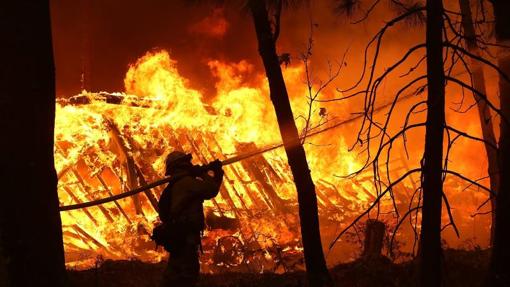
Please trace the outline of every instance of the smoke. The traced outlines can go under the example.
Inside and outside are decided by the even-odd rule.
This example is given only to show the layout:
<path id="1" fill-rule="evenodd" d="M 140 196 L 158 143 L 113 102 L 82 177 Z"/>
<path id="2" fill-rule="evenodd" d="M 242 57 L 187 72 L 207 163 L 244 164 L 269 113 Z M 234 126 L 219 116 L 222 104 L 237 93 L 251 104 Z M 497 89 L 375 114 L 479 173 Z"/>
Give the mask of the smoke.
<path id="1" fill-rule="evenodd" d="M 208 97 L 215 96 L 214 77 L 207 64 L 212 60 L 236 63 L 246 59 L 260 73 L 264 73 L 258 56 L 256 38 L 249 13 L 238 7 L 216 7 L 209 4 L 187 4 L 183 1 L 150 0 L 145 2 L 116 0 L 104 1 L 81 0 L 77 1 L 54 0 L 52 6 L 54 44 L 57 72 L 57 95 L 67 97 L 78 93 L 84 88 L 94 91 L 123 91 L 123 79 L 128 66 L 149 51 L 156 48 L 168 50 L 179 63 L 179 73 L 188 79 L 193 88 L 203 91 Z M 313 18 L 314 28 L 313 73 L 318 80 L 327 76 L 327 61 L 339 61 L 346 50 L 350 51 L 348 59 L 348 72 L 342 76 L 337 86 L 345 86 L 352 83 L 361 70 L 363 59 L 362 51 L 369 38 L 380 26 L 383 20 L 393 16 L 387 8 L 379 10 L 370 21 L 356 25 L 349 25 L 350 20 L 335 13 L 333 2 L 321 1 L 310 8 L 288 8 L 283 14 L 281 35 L 278 43 L 279 53 L 291 53 L 291 64 L 299 63 L 299 55 L 305 51 L 310 31 L 310 18 Z M 402 38 L 396 33 L 388 35 L 385 59 L 389 60 L 388 55 L 401 52 L 414 37 Z"/>
<path id="2" fill-rule="evenodd" d="M 213 11 L 210 15 L 198 22 L 190 26 L 189 31 L 193 33 L 207 37 L 213 38 L 217 38 L 221 39 L 226 33 L 229 27 L 229 22 L 225 19 L 223 10 L 222 8 L 218 8 L 213 10 Z"/>
<path id="3" fill-rule="evenodd" d="M 92 1 L 88 0 L 74 1 L 57 0 L 52 2 L 54 45 L 57 73 L 57 96 L 67 96 L 79 93 L 84 86 L 93 91 L 123 91 L 123 80 L 129 64 L 134 62 L 148 51 L 158 48 L 169 50 L 179 63 L 179 72 L 189 79 L 195 88 L 214 94 L 214 88 L 209 85 L 212 77 L 207 66 L 208 59 L 223 59 L 237 62 L 244 59 L 253 59 L 256 55 L 255 40 L 252 33 L 245 33 L 250 28 L 249 22 L 243 20 L 241 14 L 214 9 L 207 5 L 189 5 L 182 1 L 153 0 L 141 2 L 116 0 L 108 1 Z M 88 72 L 88 78 L 82 83 L 82 74 Z M 230 23 L 244 23 L 230 28 Z"/>

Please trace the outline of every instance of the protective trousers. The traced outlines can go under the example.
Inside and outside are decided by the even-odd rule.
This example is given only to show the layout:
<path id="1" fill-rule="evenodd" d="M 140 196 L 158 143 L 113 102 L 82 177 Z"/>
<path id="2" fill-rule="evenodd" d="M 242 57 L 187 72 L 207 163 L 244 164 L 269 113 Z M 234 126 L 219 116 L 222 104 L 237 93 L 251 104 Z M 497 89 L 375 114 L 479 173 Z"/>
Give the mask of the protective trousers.
<path id="1" fill-rule="evenodd" d="M 183 245 L 178 247 L 171 251 L 167 267 L 163 276 L 161 287 L 194 287 L 198 283 L 200 267 L 199 262 L 199 252 L 198 252 L 200 241 L 200 235 L 192 235 L 188 235 Z"/>

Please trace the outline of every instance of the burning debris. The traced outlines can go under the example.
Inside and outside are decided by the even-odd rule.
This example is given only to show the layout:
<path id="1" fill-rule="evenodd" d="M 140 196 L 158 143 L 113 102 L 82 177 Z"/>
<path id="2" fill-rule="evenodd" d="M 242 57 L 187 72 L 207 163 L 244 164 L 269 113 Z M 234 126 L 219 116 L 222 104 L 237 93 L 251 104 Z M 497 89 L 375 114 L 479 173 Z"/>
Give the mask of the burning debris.
<path id="1" fill-rule="evenodd" d="M 204 270 L 212 272 L 232 268 L 261 272 L 266 271 L 288 271 L 304 268 L 301 259 L 301 247 L 298 236 L 297 202 L 288 196 L 292 183 L 284 158 L 259 155 L 225 167 L 225 179 L 218 197 L 212 200 L 207 209 L 203 263 L 207 266 Z M 196 163 L 206 163 L 215 158 L 226 159 L 226 155 L 212 134 L 196 131 L 192 132 L 166 127 L 162 138 L 168 141 L 166 145 L 153 145 L 149 148 L 140 148 L 133 139 L 136 135 L 130 133 L 129 129 L 117 126 L 114 119 L 103 116 L 101 120 L 102 128 L 108 137 L 98 141 L 98 146 L 85 147 L 74 163 L 70 162 L 59 170 L 59 189 L 62 205 L 77 204 L 121 193 L 145 184 L 160 177 L 161 169 L 155 169 L 150 160 L 164 155 L 167 150 L 182 150 L 192 153 Z M 164 253 L 153 248 L 149 235 L 156 220 L 156 206 L 163 187 L 157 187 L 135 196 L 92 207 L 70 211 L 63 214 L 65 245 L 68 266 L 90 266 L 97 256 L 115 259 L 138 258 L 149 261 L 160 261 Z M 321 212 L 333 219 L 339 219 L 340 206 L 350 206 L 348 196 L 342 194 L 332 182 L 322 179 L 316 184 Z M 122 95 L 100 94 L 84 94 L 59 102 L 62 109 L 68 108 L 85 110 L 99 103 L 109 105 L 112 109 L 129 107 L 133 109 L 147 108 L 137 104 L 122 105 Z M 70 143 L 57 135 L 56 158 L 62 160 L 72 157 Z M 237 154 L 245 153 L 256 149 L 255 143 L 236 143 Z"/>
<path id="2" fill-rule="evenodd" d="M 245 87 L 230 67 L 215 62 L 215 68 L 222 77 L 217 85 L 218 97 L 207 102 L 199 92 L 188 88 L 185 80 L 177 72 L 174 62 L 165 51 L 147 54 L 129 69 L 125 80 L 127 93 L 83 93 L 74 97 L 58 100 L 55 141 L 55 159 L 59 182 L 58 188 L 61 206 L 75 205 L 119 195 L 162 178 L 164 169 L 164 158 L 170 151 L 177 150 L 193 154 L 194 164 L 205 164 L 214 159 L 225 160 L 235 155 L 248 154 L 261 147 L 270 146 L 267 151 L 226 166 L 224 180 L 218 197 L 205 203 L 207 228 L 203 241 L 202 272 L 234 271 L 269 272 L 283 272 L 303 268 L 295 187 L 284 152 L 271 146 L 280 138 L 269 100 L 263 96 L 265 83 L 261 83 L 259 87 Z M 138 259 L 149 262 L 159 262 L 166 256 L 163 250 L 156 250 L 150 236 L 153 227 L 158 221 L 156 207 L 164 186 L 157 186 L 132 196 L 90 207 L 62 212 L 67 267 L 84 268 L 93 266 L 98 258 L 113 259 Z M 340 137 L 334 138 L 324 132 L 351 122 L 357 117 L 335 123 L 330 122 L 308 133 L 318 145 L 306 145 L 315 185 L 321 222 L 321 234 L 328 240 L 333 240 L 338 234 L 340 227 L 344 227 L 361 213 L 378 196 L 373 190 L 373 177 L 369 170 L 347 180 L 334 175 L 351 173 L 361 165 L 353 154 L 340 152 L 344 139 Z M 401 195 L 396 203 L 401 212 L 406 210 L 410 202 L 417 199 L 410 196 L 416 188 L 413 177 L 393 189 Z M 393 222 L 394 202 L 384 199 L 379 202 L 379 216 Z M 332 263 L 352 259 L 360 255 L 353 247 L 350 252 L 336 253 Z M 393 173 L 398 173 L 409 169 L 406 160 L 393 158 L 391 164 Z M 409 242 L 405 250 L 412 253 L 413 231 L 409 228 L 398 237 Z M 287 69 L 290 78 L 299 79 L 300 69 L 292 66 Z M 295 102 L 296 113 L 304 113 L 308 107 Z M 358 245 L 359 235 L 352 234 L 350 241 Z M 316 115 L 318 122 L 324 120 L 323 112 Z M 335 110 L 328 110 L 328 116 Z"/>
<path id="3" fill-rule="evenodd" d="M 165 52 L 147 55 L 131 67 L 126 77 L 127 91 L 152 96 L 144 97 L 105 93 L 83 93 L 74 97 L 58 100 L 55 145 L 55 155 L 58 174 L 61 205 L 79 204 L 123 193 L 162 177 L 164 156 L 171 150 L 180 150 L 193 154 L 194 164 L 203 164 L 215 159 L 224 160 L 232 155 L 246 153 L 257 149 L 256 140 L 259 145 L 273 143 L 278 136 L 277 128 L 264 121 L 271 115 L 266 113 L 267 99 L 259 97 L 260 90 L 244 88 L 229 80 L 229 85 L 218 92 L 222 96 L 210 105 L 205 104 L 198 92 L 188 88 L 175 69 L 175 64 Z M 292 178 L 282 150 L 273 150 L 225 167 L 225 177 L 219 196 L 207 203 L 206 207 L 208 228 L 204 236 L 203 270 L 211 272 L 235 268 L 260 272 L 267 271 L 288 271 L 302 268 L 298 218 Z M 162 250 L 156 250 L 148 235 L 157 221 L 156 203 L 164 186 L 159 186 L 130 197 L 95 206 L 62 213 L 67 265 L 80 268 L 91 266 L 97 258 L 126 259 L 135 258 L 152 262 L 161 260 L 165 255 Z M 355 181 L 342 184 L 338 178 L 322 176 L 316 183 L 319 208 L 326 222 L 339 222 L 351 211 L 358 210 L 366 198 L 372 198 L 369 184 Z M 246 97 L 253 97 L 253 101 L 237 101 L 240 92 Z M 254 105 L 260 108 L 251 112 Z"/>

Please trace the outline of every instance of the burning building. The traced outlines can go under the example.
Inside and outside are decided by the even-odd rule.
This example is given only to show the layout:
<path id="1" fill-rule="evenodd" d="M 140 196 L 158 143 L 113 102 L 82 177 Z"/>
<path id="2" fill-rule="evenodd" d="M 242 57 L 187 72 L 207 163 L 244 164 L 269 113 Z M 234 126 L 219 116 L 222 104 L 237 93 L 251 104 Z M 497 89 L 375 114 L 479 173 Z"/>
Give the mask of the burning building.
<path id="1" fill-rule="evenodd" d="M 56 144 L 55 151 L 59 182 L 59 196 L 63 205 L 75 204 L 121 193 L 162 177 L 164 156 L 171 150 L 182 150 L 192 153 L 195 164 L 204 163 L 253 150 L 257 147 L 277 142 L 278 131 L 267 101 L 261 94 L 263 89 L 239 87 L 232 69 L 250 69 L 246 62 L 233 67 L 222 66 L 216 62 L 211 63 L 227 82 L 220 81 L 220 95 L 210 106 L 204 103 L 199 92 L 187 88 L 184 79 L 180 77 L 168 53 L 160 51 L 147 54 L 129 69 L 125 80 L 127 91 L 144 97 L 125 94 L 87 93 L 59 101 L 57 108 Z M 214 253 L 205 260 L 213 260 L 217 265 L 239 266 L 242 262 L 260 272 L 281 261 L 284 270 L 296 268 L 283 264 L 284 260 L 278 258 L 300 252 L 299 229 L 294 185 L 282 150 L 275 150 L 226 167 L 226 175 L 219 197 L 207 203 L 207 229 L 204 250 Z M 68 264 L 72 266 L 89 266 L 99 255 L 105 258 L 120 259 L 136 258 L 152 261 L 159 261 L 165 252 L 155 250 L 149 236 L 157 218 L 156 204 L 163 187 L 158 187 L 131 198 L 89 208 L 63 213 L 65 244 Z M 341 220 L 346 209 L 373 197 L 367 185 L 351 182 L 352 188 L 345 189 L 336 177 L 322 177 L 317 181 L 319 204 L 324 217 L 336 221 Z M 352 171 L 356 164 L 354 159 L 344 166 L 345 172 Z M 302 267 L 302 263 L 298 260 L 292 264 Z M 358 188 L 362 193 L 348 192 Z M 318 160 L 315 165 L 328 164 Z"/>
<path id="2" fill-rule="evenodd" d="M 190 88 L 186 80 L 177 72 L 176 63 L 165 50 L 147 53 L 128 69 L 125 80 L 126 93 L 96 93 L 84 92 L 71 98 L 58 100 L 55 142 L 55 156 L 59 182 L 58 188 L 61 206 L 77 204 L 122 193 L 162 177 L 164 172 L 164 158 L 171 150 L 180 150 L 192 153 L 194 164 L 203 164 L 216 159 L 221 160 L 279 142 L 279 134 L 271 104 L 266 96 L 266 83 L 261 76 L 258 85 L 246 86 L 242 84 L 243 71 L 253 69 L 246 61 L 229 65 L 214 60 L 208 64 L 218 80 L 216 84 L 218 96 L 207 103 L 200 92 Z M 295 187 L 283 150 L 276 149 L 225 167 L 225 179 L 218 197 L 206 203 L 207 230 L 204 235 L 203 272 L 215 272 L 230 270 L 260 272 L 280 272 L 303 269 Z M 128 198 L 87 208 L 62 212 L 62 217 L 67 267 L 86 268 L 103 259 L 137 259 L 150 262 L 159 262 L 167 254 L 161 249 L 157 250 L 149 237 L 157 220 L 157 201 L 164 186 L 160 186 Z M 349 153 L 342 136 L 325 132 L 306 142 L 312 174 L 316 185 L 323 237 L 330 240 L 344 227 L 371 204 L 377 196 L 372 183 L 373 177 L 369 171 L 348 179 L 338 176 L 349 174 L 361 166 L 361 159 L 354 153 Z M 332 127 L 338 121 L 325 110 L 294 97 L 292 104 L 297 114 L 305 114 L 312 108 L 311 127 Z M 416 179 L 410 178 L 394 189 L 400 195 L 397 208 L 404 210 L 414 199 L 410 195 L 416 188 Z M 388 199 L 380 202 L 377 216 L 393 223 L 391 212 L 395 203 Z M 356 252 L 345 247 L 329 259 L 330 264 L 355 258 Z M 296 83 L 303 75 L 303 67 L 291 66 L 285 72 L 287 79 Z M 413 235 L 410 226 L 399 235 L 403 240 L 402 249 L 411 252 Z M 404 159 L 393 159 L 392 174 L 409 169 Z M 353 233 L 350 243 L 357 244 L 359 234 Z M 306 122 L 297 121 L 303 129 Z M 305 94 L 305 85 L 298 93 Z M 467 221 L 465 228 L 471 228 Z"/>

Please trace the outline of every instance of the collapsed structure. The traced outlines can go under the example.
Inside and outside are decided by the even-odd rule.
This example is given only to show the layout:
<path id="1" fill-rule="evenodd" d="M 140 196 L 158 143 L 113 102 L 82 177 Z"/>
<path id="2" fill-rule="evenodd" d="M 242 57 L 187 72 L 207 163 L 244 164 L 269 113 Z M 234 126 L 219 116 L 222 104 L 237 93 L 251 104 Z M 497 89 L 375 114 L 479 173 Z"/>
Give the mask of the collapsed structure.
<path id="1" fill-rule="evenodd" d="M 207 103 L 199 92 L 188 87 L 186 80 L 178 74 L 175 63 L 164 50 L 147 54 L 130 67 L 125 79 L 126 93 L 82 93 L 74 97 L 57 100 L 55 131 L 55 164 L 58 175 L 58 191 L 61 206 L 83 203 L 119 194 L 146 184 L 164 176 L 164 157 L 173 150 L 180 150 L 193 154 L 193 164 L 204 164 L 215 159 L 223 160 L 279 141 L 280 135 L 267 93 L 267 85 L 263 80 L 255 87 L 244 86 L 240 73 L 251 68 L 244 62 L 229 67 L 215 61 L 209 64 L 218 79 L 216 86 L 218 96 Z M 205 204 L 207 229 L 203 241 L 202 272 L 238 271 L 261 272 L 283 272 L 303 268 L 295 187 L 283 148 L 275 150 L 226 166 L 224 179 L 219 196 Z M 61 212 L 67 267 L 88 268 L 105 259 L 123 260 L 136 259 L 151 262 L 160 262 L 166 254 L 161 247 L 159 251 L 149 237 L 157 220 L 156 204 L 164 186 L 160 186 L 131 197 L 87 208 Z M 348 152 L 343 137 L 336 133 L 325 133 L 304 144 L 316 189 L 323 242 L 327 244 L 350 222 L 371 204 L 377 196 L 373 188 L 373 177 L 369 169 L 353 178 L 346 179 L 339 176 L 349 174 L 361 166 L 357 154 Z M 398 195 L 395 203 L 388 198 L 378 201 L 377 218 L 388 217 L 388 225 L 394 225 L 394 207 L 403 213 L 420 200 L 412 193 L 419 189 L 419 183 L 410 178 L 392 189 Z M 310 108 L 312 126 L 328 127 L 328 111 L 298 99 L 291 99 L 295 115 L 307 114 Z M 404 231 L 398 237 L 404 242 L 411 242 L 407 249 L 411 251 L 417 230 L 411 230 L 411 225 L 417 226 L 419 213 L 409 217 L 410 224 L 403 225 Z M 359 245 L 328 257 L 329 263 L 352 259 L 360 255 Z M 391 158 L 391 174 L 408 170 L 407 161 L 402 158 Z M 289 67 L 286 71 L 286 80 L 300 83 L 302 73 L 299 68 Z M 460 229 L 469 230 L 474 221 L 463 214 Z M 459 194 L 466 188 L 455 183 L 445 183 Z M 359 244 L 360 239 L 356 231 L 364 229 L 356 226 L 350 241 Z M 474 198 L 472 205 L 476 208 L 478 199 Z M 304 91 L 296 90 L 294 95 Z"/>
<path id="2" fill-rule="evenodd" d="M 206 223 L 208 228 L 205 234 L 203 263 L 210 268 L 247 268 L 251 271 L 286 271 L 302 268 L 299 237 L 299 224 L 297 214 L 297 202 L 292 195 L 294 188 L 291 174 L 284 157 L 275 155 L 270 156 L 259 155 L 225 167 L 225 177 L 219 196 L 206 205 Z M 80 203 L 117 194 L 142 185 L 161 177 L 163 169 L 156 170 L 152 163 L 172 150 L 182 150 L 193 154 L 194 163 L 203 164 L 216 159 L 226 159 L 226 154 L 212 133 L 171 128 L 159 129 L 161 143 L 153 143 L 148 147 L 141 147 L 132 139 L 138 136 L 106 115 L 101 115 L 102 128 L 109 137 L 82 151 L 76 162 L 70 162 L 58 170 L 59 194 L 62 205 Z M 67 262 L 70 266 L 90 265 L 99 255 L 104 258 L 119 259 L 137 258 L 150 261 L 158 261 L 166 253 L 154 249 L 154 245 L 149 238 L 153 225 L 157 219 L 156 207 L 163 185 L 126 199 L 80 210 L 70 211 L 65 214 L 63 227 Z M 363 196 L 373 199 L 374 195 L 356 180 L 352 181 L 353 187 L 340 192 L 336 184 L 324 179 L 316 181 L 318 202 L 322 218 L 339 221 L 349 208 L 355 209 L 352 202 L 359 202 L 361 190 Z M 88 105 L 108 105 L 112 108 L 144 109 L 144 101 L 128 101 L 121 95 L 102 93 L 89 93 L 58 101 L 61 108 L 69 106 L 75 109 L 87 109 Z M 58 162 L 71 157 L 69 146 L 74 144 L 57 135 L 55 155 Z M 236 142 L 235 146 L 236 154 L 255 150 L 255 144 Z M 106 162 L 103 157 L 111 157 Z"/>

